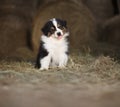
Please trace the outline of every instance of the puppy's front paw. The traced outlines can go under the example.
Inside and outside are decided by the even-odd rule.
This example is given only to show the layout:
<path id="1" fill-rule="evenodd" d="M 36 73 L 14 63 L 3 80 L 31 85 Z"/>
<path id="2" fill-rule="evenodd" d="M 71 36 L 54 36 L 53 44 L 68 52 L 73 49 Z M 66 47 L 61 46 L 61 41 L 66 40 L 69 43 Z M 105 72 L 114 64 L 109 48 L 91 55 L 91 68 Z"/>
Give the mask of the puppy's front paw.
<path id="1" fill-rule="evenodd" d="M 61 64 L 57 67 L 61 68 L 65 68 L 67 66 L 63 64 Z"/>
<path id="2" fill-rule="evenodd" d="M 48 70 L 48 68 L 46 66 L 45 68 L 41 67 L 40 70 Z"/>

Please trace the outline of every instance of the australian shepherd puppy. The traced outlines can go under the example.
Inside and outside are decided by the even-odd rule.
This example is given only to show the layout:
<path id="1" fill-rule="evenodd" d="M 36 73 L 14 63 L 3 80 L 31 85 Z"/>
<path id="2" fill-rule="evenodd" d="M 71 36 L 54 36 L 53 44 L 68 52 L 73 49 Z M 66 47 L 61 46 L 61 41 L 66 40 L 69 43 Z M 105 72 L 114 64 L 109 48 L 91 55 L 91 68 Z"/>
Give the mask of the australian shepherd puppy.
<path id="1" fill-rule="evenodd" d="M 48 69 L 50 67 L 58 67 L 62 68 L 66 66 L 68 59 L 68 39 L 69 33 L 67 29 L 66 21 L 60 19 L 54 18 L 50 20 L 44 25 L 43 29 L 42 27 L 43 36 L 42 34 L 41 39 L 39 51 L 37 56 L 36 67 L 37 68 L 39 68 L 41 70 Z"/>

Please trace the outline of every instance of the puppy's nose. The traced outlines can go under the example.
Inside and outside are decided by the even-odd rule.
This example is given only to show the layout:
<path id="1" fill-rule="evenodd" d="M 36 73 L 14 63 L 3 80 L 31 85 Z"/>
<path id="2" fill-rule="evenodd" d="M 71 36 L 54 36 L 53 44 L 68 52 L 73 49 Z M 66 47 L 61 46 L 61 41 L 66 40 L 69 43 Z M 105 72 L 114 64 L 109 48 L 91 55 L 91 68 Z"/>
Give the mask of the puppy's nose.
<path id="1" fill-rule="evenodd" d="M 61 33 L 59 32 L 56 34 L 59 36 L 61 36 Z"/>

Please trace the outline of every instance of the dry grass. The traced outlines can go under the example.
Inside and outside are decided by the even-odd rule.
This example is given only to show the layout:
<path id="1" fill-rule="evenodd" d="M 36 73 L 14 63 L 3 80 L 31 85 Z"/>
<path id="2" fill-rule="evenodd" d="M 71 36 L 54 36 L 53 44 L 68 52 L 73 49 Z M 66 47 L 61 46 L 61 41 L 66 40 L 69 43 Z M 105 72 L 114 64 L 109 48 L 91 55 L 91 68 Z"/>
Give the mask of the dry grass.
<path id="1" fill-rule="evenodd" d="M 89 54 L 85 54 L 83 55 L 78 52 L 71 54 L 69 60 L 68 65 L 67 67 L 63 69 L 55 68 L 43 71 L 34 68 L 34 63 L 30 62 L 26 62 L 6 61 L 4 60 L 0 61 L 0 107 L 39 107 L 74 107 L 120 107 L 120 101 L 119 103 L 120 95 L 120 64 L 113 59 L 108 56 L 102 56 L 94 57 Z"/>
<path id="2" fill-rule="evenodd" d="M 69 60 L 68 65 L 67 67 L 63 69 L 57 68 L 52 68 L 46 71 L 41 71 L 37 69 L 34 68 L 34 63 L 30 62 L 19 62 L 13 61 L 9 62 L 5 61 L 0 61 L 0 77 L 1 83 L 5 78 L 5 80 L 17 82 L 36 83 L 70 83 L 74 84 L 85 83 L 95 84 L 96 83 L 109 83 L 114 81 L 115 82 L 120 80 L 120 64 L 115 61 L 113 60 L 115 59 L 108 57 L 110 56 L 104 56 L 94 57 L 88 54 L 84 55 L 84 56 L 78 53 L 79 54 L 71 54 Z"/>

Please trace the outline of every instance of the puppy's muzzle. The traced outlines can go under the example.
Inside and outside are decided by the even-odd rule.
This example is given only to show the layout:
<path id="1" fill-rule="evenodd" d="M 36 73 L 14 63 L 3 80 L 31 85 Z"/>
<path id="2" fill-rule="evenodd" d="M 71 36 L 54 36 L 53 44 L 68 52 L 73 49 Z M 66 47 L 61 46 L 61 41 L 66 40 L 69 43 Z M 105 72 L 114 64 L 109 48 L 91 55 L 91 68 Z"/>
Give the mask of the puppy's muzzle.
<path id="1" fill-rule="evenodd" d="M 61 32 L 58 32 L 57 35 L 60 36 L 61 36 Z"/>

